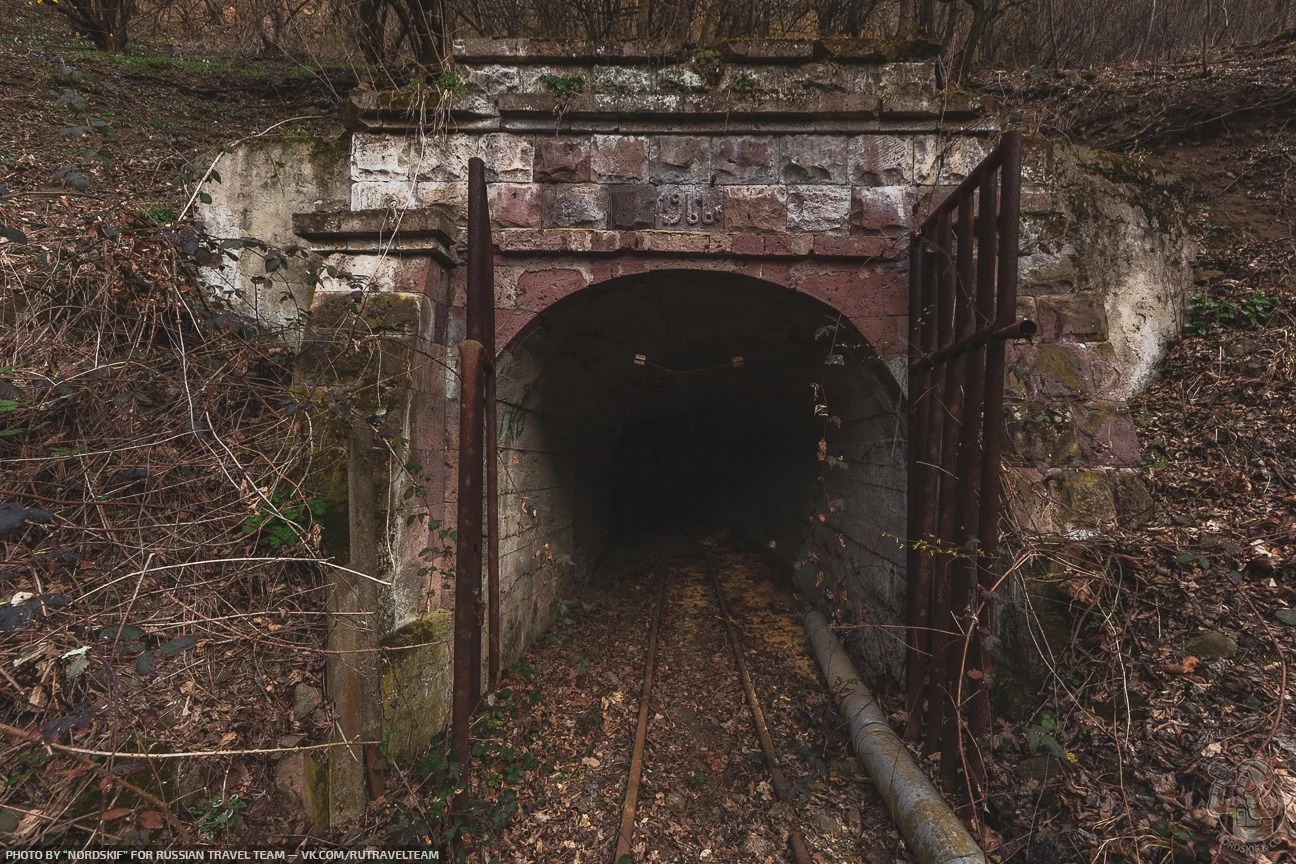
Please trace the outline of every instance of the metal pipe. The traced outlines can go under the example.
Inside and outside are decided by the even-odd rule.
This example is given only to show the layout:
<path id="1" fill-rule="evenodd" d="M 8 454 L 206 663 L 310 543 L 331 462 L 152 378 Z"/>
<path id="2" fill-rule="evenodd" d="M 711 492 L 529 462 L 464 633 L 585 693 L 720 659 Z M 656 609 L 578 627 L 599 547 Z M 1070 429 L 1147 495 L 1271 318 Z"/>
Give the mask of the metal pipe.
<path id="1" fill-rule="evenodd" d="M 910 852 L 920 864 L 985 864 L 985 855 L 891 727 L 874 695 L 864 686 L 840 642 L 831 632 L 822 614 L 812 610 L 805 615 L 806 628 L 816 657 L 850 730 L 853 748 L 900 831 Z"/>
<path id="2" fill-rule="evenodd" d="M 666 600 L 667 575 L 663 574 L 660 583 L 656 607 L 651 623 L 635 740 L 633 746 L 631 763 L 613 860 L 613 864 L 628 864 L 624 858 L 630 855 L 633 837 L 639 787 L 642 772 L 652 691 L 654 682 L 659 628 Z"/>
<path id="3" fill-rule="evenodd" d="M 468 215 L 468 336 L 483 343 L 485 359 L 485 503 L 487 562 L 486 567 L 486 629 L 488 634 L 487 689 L 494 691 L 500 671 L 499 524 L 498 491 L 498 428 L 496 386 L 496 366 L 495 300 L 491 222 L 483 161 L 475 156 L 469 162 Z"/>
<path id="4" fill-rule="evenodd" d="M 460 437 L 458 459 L 458 481 L 452 706 L 452 732 L 454 752 L 463 778 L 467 776 L 469 757 L 469 725 L 476 702 L 472 689 L 472 642 L 479 633 L 475 606 L 476 594 L 481 585 L 482 493 L 483 466 L 481 449 L 483 437 L 482 399 L 483 395 L 483 345 L 474 339 L 459 342 L 460 404 Z"/>
<path id="5" fill-rule="evenodd" d="M 1022 319 L 1003 326 L 993 324 L 987 325 L 933 353 L 911 362 L 916 369 L 923 370 L 932 368 L 989 342 L 1031 338 L 1038 332 L 1038 325 L 1032 319 Z"/>

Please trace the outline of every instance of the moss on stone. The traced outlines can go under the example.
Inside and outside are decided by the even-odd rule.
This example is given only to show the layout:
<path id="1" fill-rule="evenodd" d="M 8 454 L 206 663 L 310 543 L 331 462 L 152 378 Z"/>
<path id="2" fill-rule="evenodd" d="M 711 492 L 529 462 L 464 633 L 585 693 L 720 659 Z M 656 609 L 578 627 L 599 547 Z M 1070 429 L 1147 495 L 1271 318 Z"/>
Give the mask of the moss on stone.
<path id="1" fill-rule="evenodd" d="M 388 758 L 401 759 L 414 757 L 425 751 L 433 739 L 443 729 L 448 717 L 451 680 L 451 633 L 454 616 L 447 610 L 435 610 L 392 632 L 382 639 L 382 691 L 383 737 Z"/>
<path id="2" fill-rule="evenodd" d="M 1037 345 L 1035 362 L 1030 376 L 1038 382 L 1046 379 L 1075 394 L 1086 394 L 1090 388 L 1090 383 L 1075 360 L 1073 346 L 1046 344 Z"/>
<path id="3" fill-rule="evenodd" d="M 329 773 L 326 759 L 318 760 L 308 755 L 304 761 L 304 787 L 302 791 L 304 801 L 314 833 L 323 834 L 329 829 Z"/>
<path id="4" fill-rule="evenodd" d="M 447 610 L 437 609 L 389 633 L 380 640 L 381 647 L 388 649 L 425 645 L 430 643 L 447 641 L 453 628 L 453 615 Z"/>
<path id="5" fill-rule="evenodd" d="M 1015 403 L 1006 408 L 1006 431 L 1010 455 L 1032 464 L 1059 466 L 1071 463 L 1080 456 L 1078 436 L 1069 416 L 1057 408 L 1047 404 L 1029 403 Z"/>
<path id="6" fill-rule="evenodd" d="M 1056 492 L 1059 503 L 1063 509 L 1057 521 L 1075 529 L 1096 529 L 1115 522 L 1116 510 L 1111 487 L 1106 473 L 1085 469 L 1079 469 L 1067 472 L 1058 479 Z"/>
<path id="7" fill-rule="evenodd" d="M 413 294 L 392 292 L 388 293 L 371 293 L 358 303 L 349 293 L 330 292 L 319 294 L 312 303 L 310 328 L 319 331 L 338 327 L 357 326 L 371 332 L 389 332 L 410 333 L 417 332 L 421 317 L 422 296 Z"/>

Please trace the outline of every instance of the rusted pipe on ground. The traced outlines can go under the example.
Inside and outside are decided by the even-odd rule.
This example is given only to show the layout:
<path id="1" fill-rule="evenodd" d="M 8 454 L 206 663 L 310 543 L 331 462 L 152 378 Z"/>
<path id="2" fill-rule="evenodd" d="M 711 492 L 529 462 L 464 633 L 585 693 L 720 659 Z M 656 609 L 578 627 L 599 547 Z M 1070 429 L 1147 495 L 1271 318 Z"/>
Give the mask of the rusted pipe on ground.
<path id="1" fill-rule="evenodd" d="M 656 653 L 659 630 L 665 604 L 667 577 L 664 573 L 660 581 L 658 601 L 650 627 L 643 686 L 641 693 L 637 727 L 621 818 L 613 860 L 613 864 L 630 864 L 631 844 L 633 837 L 639 787 L 642 771 L 652 691 L 655 677 Z"/>
<path id="2" fill-rule="evenodd" d="M 790 800 L 789 784 L 779 764 L 776 751 L 763 714 L 758 697 L 747 670 L 738 638 L 717 573 L 708 556 L 707 567 L 726 629 L 728 639 L 734 656 L 740 679 L 753 720 L 761 748 L 772 779 L 775 793 L 779 801 L 785 803 Z M 799 829 L 792 828 L 789 832 L 788 841 L 796 864 L 810 864 L 809 850 Z"/>
<path id="3" fill-rule="evenodd" d="M 875 697 L 860 680 L 840 641 L 832 633 L 823 615 L 812 609 L 804 618 L 815 655 L 849 727 L 854 750 L 888 808 L 912 855 L 922 864 L 985 864 L 985 856 L 964 825 L 923 771 L 888 722 Z"/>
<path id="4" fill-rule="evenodd" d="M 467 776 L 470 751 L 469 742 L 469 725 L 475 704 L 473 690 L 473 641 L 479 638 L 476 604 L 482 574 L 483 384 L 483 345 L 474 339 L 459 342 L 460 410 L 460 432 L 458 462 L 457 536 L 456 545 L 452 711 L 452 735 L 455 757 L 463 777 Z"/>

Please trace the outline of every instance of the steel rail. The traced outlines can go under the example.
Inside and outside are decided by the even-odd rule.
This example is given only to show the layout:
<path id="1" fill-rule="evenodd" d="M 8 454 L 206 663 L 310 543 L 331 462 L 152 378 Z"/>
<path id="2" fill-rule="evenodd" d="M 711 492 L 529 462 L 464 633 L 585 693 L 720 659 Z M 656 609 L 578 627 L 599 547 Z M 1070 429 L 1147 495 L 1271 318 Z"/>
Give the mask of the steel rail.
<path id="1" fill-rule="evenodd" d="M 744 661 L 738 637 L 716 569 L 704 546 L 699 543 L 726 629 L 728 638 L 760 744 L 773 784 L 776 796 L 780 802 L 786 803 L 790 801 L 789 784 L 780 766 L 774 746 L 758 697 Z M 789 832 L 788 840 L 795 864 L 810 864 L 810 855 L 802 833 L 793 827 Z"/>
<path id="2" fill-rule="evenodd" d="M 664 572 L 660 580 L 657 602 L 650 628 L 643 686 L 641 692 L 638 720 L 622 813 L 613 860 L 613 864 L 630 864 L 631 844 L 633 839 L 639 787 L 642 773 L 652 691 L 655 677 L 656 653 L 660 624 L 665 605 L 668 573 Z"/>

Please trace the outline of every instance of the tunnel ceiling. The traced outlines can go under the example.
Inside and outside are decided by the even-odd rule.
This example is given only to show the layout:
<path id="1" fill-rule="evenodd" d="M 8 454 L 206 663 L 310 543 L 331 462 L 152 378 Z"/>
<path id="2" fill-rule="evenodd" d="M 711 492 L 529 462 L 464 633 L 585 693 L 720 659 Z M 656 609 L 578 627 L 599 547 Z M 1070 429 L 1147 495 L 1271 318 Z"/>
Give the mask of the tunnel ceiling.
<path id="1" fill-rule="evenodd" d="M 811 381 L 822 381 L 830 352 L 842 355 L 843 367 L 865 372 L 869 382 L 864 388 L 886 403 L 895 400 L 894 382 L 845 320 L 811 297 L 747 277 L 680 271 L 614 280 L 556 303 L 510 346 L 501 365 L 501 399 L 535 406 L 546 413 L 576 411 L 592 419 L 597 415 L 619 427 L 689 405 L 714 408 L 720 403 L 782 424 L 813 417 Z M 816 333 L 841 321 L 837 348 L 829 332 L 816 339 Z M 645 365 L 635 365 L 635 354 L 646 356 Z M 734 356 L 743 358 L 739 369 L 732 366 Z M 800 404 L 803 410 L 788 412 L 791 404 Z"/>

